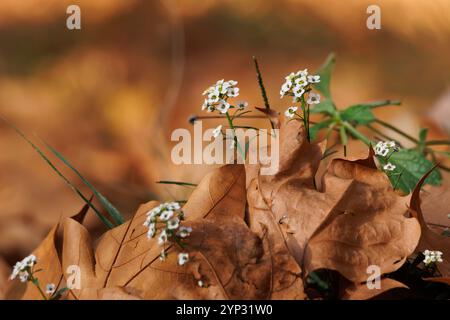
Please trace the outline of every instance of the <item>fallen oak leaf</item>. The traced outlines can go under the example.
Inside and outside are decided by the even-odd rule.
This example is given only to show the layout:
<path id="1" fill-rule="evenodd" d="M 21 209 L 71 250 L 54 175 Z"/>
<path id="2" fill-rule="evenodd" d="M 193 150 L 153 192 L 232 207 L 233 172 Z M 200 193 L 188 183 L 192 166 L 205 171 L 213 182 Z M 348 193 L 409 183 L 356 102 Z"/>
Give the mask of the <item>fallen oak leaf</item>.
<path id="1" fill-rule="evenodd" d="M 346 278 L 354 282 L 364 282 L 368 278 L 367 268 L 373 264 L 380 268 L 381 274 L 389 273 L 399 269 L 417 246 L 420 236 L 420 226 L 415 218 L 409 217 L 407 205 L 410 196 L 400 196 L 392 187 L 387 177 L 372 166 L 367 167 L 367 161 L 350 161 L 337 159 L 332 161 L 324 178 L 326 191 L 341 180 L 346 180 L 351 182 L 324 222 L 315 232 L 309 241 L 305 256 L 305 269 L 309 272 L 322 268 L 332 269 L 338 271 Z"/>
<path id="2" fill-rule="evenodd" d="M 265 240 L 265 251 L 270 253 L 268 257 L 272 266 L 272 299 L 304 299 L 305 297 L 301 274 L 302 249 L 295 242 L 291 241 L 283 230 L 281 224 L 286 223 L 286 211 L 281 208 L 291 205 L 294 199 L 301 197 L 297 194 L 290 194 L 290 190 L 280 192 L 288 195 L 279 196 L 280 189 L 301 186 L 305 193 L 313 192 L 317 194 L 314 187 L 314 176 L 322 155 L 322 147 L 316 144 L 312 145 L 306 142 L 304 129 L 298 121 L 285 121 L 280 127 L 280 156 L 278 170 L 274 175 L 259 175 L 260 165 L 247 165 L 246 170 L 252 174 L 247 174 L 248 183 L 247 194 L 249 209 L 249 222 L 250 228 Z M 306 226 L 301 231 L 309 230 L 309 223 L 317 223 L 315 219 L 305 221 Z M 302 232 L 303 237 L 308 237 L 307 233 Z M 315 216 L 320 220 L 320 212 Z M 318 207 L 323 201 L 317 201 Z M 308 155 L 302 158 L 301 155 Z"/>
<path id="3" fill-rule="evenodd" d="M 420 236 L 420 228 L 415 218 L 406 218 L 408 198 L 399 196 L 392 188 L 387 177 L 376 168 L 372 152 L 367 158 L 354 161 L 342 160 L 333 160 L 322 180 L 323 191 L 316 190 L 314 181 L 323 151 L 323 145 L 308 143 L 302 123 L 293 120 L 284 122 L 280 129 L 280 163 L 278 172 L 272 176 L 258 176 L 249 184 L 248 195 L 251 228 L 262 237 L 264 231 L 259 225 L 266 225 L 280 247 L 285 247 L 288 253 L 294 257 L 299 267 L 303 266 L 304 272 L 303 277 L 313 270 L 324 268 L 338 271 L 351 281 L 362 282 L 367 278 L 366 268 L 372 264 L 379 265 L 383 273 L 391 272 L 399 268 L 413 251 Z"/>
<path id="4" fill-rule="evenodd" d="M 174 247 L 167 248 L 168 257 L 165 262 L 160 260 L 160 248 L 154 238 L 150 239 L 146 237 L 147 229 L 143 225 L 147 212 L 158 204 L 151 202 L 142 206 L 131 220 L 105 233 L 98 243 L 94 253 L 87 230 L 78 223 L 70 219 L 66 219 L 64 229 L 63 265 L 78 264 L 81 269 L 81 289 L 99 289 L 119 286 L 138 293 L 142 299 L 166 299 L 196 297 L 196 298 L 249 299 L 263 298 L 267 293 L 270 274 L 267 265 L 259 261 L 262 254 L 261 241 L 248 229 L 243 220 L 245 205 L 245 180 L 244 167 L 240 165 L 230 165 L 218 169 L 204 179 L 193 193 L 185 206 L 186 224 L 192 226 L 193 230 L 188 240 L 186 250 L 190 256 L 190 261 L 184 266 L 177 265 Z M 71 298 L 80 299 L 81 290 L 71 290 Z M 204 281 L 209 288 L 199 286 L 198 281 Z"/>
<path id="5" fill-rule="evenodd" d="M 379 284 L 381 288 L 369 288 L 367 283 L 360 284 L 352 283 L 345 287 L 341 295 L 341 299 L 346 300 L 359 300 L 384 299 L 388 296 L 392 296 L 395 292 L 395 295 L 402 295 L 400 291 L 405 291 L 409 290 L 409 287 L 400 282 L 393 279 L 387 278 L 381 279 Z"/>
<path id="6" fill-rule="evenodd" d="M 58 222 L 49 232 L 46 237 L 33 253 L 37 258 L 37 262 L 34 268 L 41 271 L 35 273 L 41 287 L 44 288 L 46 284 L 55 284 L 56 288 L 55 292 L 65 287 L 63 273 L 60 260 L 60 251 L 59 247 L 62 240 L 59 235 L 58 232 L 60 224 Z M 40 300 L 43 298 L 36 286 L 29 282 L 24 283 L 16 281 L 14 283 L 8 286 L 8 290 L 5 295 L 7 299 Z M 81 222 L 82 222 L 89 208 L 89 204 L 85 204 L 79 212 L 71 218 Z"/>
<path id="7" fill-rule="evenodd" d="M 0 300 L 3 300 L 7 291 L 9 283 L 8 282 L 11 269 L 4 259 L 0 256 Z"/>
<path id="8" fill-rule="evenodd" d="M 433 168 L 420 179 L 411 196 L 410 207 L 411 214 L 417 219 L 420 225 L 422 233 L 419 244 L 416 249 L 416 252 L 422 252 L 426 250 L 441 251 L 443 254 L 443 262 L 437 265 L 438 269 L 441 274 L 441 278 L 450 278 L 450 238 L 438 234 L 431 230 L 427 224 L 422 211 L 420 193 L 421 193 L 421 189 L 426 179 L 435 168 Z M 427 278 L 424 280 L 429 280 L 434 278 Z"/>

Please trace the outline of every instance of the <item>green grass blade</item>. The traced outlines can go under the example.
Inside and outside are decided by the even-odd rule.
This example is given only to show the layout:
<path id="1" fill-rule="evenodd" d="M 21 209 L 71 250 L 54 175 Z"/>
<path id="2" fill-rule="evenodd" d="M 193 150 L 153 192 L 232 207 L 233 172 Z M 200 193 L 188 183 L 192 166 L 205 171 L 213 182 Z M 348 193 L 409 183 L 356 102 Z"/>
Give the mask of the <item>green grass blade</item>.
<path id="1" fill-rule="evenodd" d="M 77 195 L 81 197 L 86 204 L 91 208 L 105 225 L 109 228 L 113 228 L 112 224 L 107 218 L 103 216 L 97 208 L 92 204 L 90 200 L 85 197 L 80 190 L 67 179 L 56 167 L 38 146 L 33 143 L 21 130 L 11 123 L 5 119 L 6 118 L 1 117 L 5 123 L 9 126 L 23 139 L 36 151 L 39 155 L 53 170 Z"/>
<path id="2" fill-rule="evenodd" d="M 94 186 L 86 179 L 82 176 L 80 172 L 71 165 L 61 154 L 48 144 L 44 140 L 43 142 L 47 148 L 57 157 L 68 167 L 72 170 L 95 195 L 117 225 L 123 224 L 124 220 L 122 215 L 119 210 L 114 207 L 100 192 L 96 190 Z"/>
<path id="3" fill-rule="evenodd" d="M 164 180 L 160 181 L 156 181 L 156 183 L 161 184 L 170 184 L 183 186 L 187 186 L 196 187 L 197 185 L 197 184 L 185 182 L 175 181 Z"/>

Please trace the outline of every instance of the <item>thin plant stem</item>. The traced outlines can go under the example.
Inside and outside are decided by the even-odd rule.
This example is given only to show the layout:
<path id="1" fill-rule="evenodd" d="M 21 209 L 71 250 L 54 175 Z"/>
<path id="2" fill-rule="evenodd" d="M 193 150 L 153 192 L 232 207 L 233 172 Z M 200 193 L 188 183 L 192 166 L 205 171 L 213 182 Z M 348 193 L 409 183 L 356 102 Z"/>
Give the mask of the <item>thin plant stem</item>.
<path id="1" fill-rule="evenodd" d="M 379 123 L 379 124 L 384 126 L 384 127 L 388 128 L 393 131 L 399 134 L 413 142 L 417 144 L 419 144 L 419 140 L 406 133 L 399 129 L 386 122 L 379 119 L 376 119 L 375 122 Z"/>
<path id="2" fill-rule="evenodd" d="M 429 140 L 431 141 L 427 141 L 426 144 L 427 145 L 431 146 L 432 145 L 450 145 L 450 141 L 442 140 Z"/>
<path id="3" fill-rule="evenodd" d="M 361 133 L 349 123 L 347 122 L 343 122 L 343 124 L 342 124 L 354 137 L 360 140 L 368 146 L 371 146 L 372 144 L 369 138 L 368 138 L 364 135 Z"/>
<path id="4" fill-rule="evenodd" d="M 233 138 L 235 142 L 237 149 L 241 156 L 244 161 L 245 159 L 245 154 L 241 147 L 236 135 L 235 126 L 234 128 L 233 122 L 228 112 L 226 112 L 226 115 L 229 125 L 233 132 Z"/>
<path id="5" fill-rule="evenodd" d="M 41 288 L 38 282 L 37 278 L 34 277 L 32 273 L 30 275 L 30 280 L 32 283 L 38 290 L 40 294 L 44 300 L 48 300 L 47 296 L 45 294 Z"/>

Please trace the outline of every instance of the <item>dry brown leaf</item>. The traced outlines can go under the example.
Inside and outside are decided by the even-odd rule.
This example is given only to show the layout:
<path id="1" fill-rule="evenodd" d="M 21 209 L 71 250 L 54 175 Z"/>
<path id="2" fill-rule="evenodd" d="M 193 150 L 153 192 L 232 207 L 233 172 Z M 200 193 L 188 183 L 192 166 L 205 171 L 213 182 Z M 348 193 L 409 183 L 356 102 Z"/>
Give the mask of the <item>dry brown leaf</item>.
<path id="1" fill-rule="evenodd" d="M 405 285 L 395 280 L 389 278 L 385 278 L 380 280 L 380 289 L 375 288 L 371 289 L 365 284 L 351 284 L 344 289 L 342 294 L 341 299 L 346 300 L 360 300 L 379 299 L 383 299 L 390 291 L 395 290 L 397 295 L 397 290 L 400 289 L 408 290 L 409 288 Z"/>
<path id="2" fill-rule="evenodd" d="M 441 231 L 447 227 L 450 227 L 450 220 L 448 216 L 450 213 L 450 188 L 441 186 L 439 187 L 433 187 L 427 186 L 427 190 L 421 192 L 422 201 L 421 206 L 424 218 L 428 225 L 441 228 Z"/>
<path id="3" fill-rule="evenodd" d="M 9 280 L 9 276 L 11 271 L 11 268 L 1 256 L 0 257 L 0 300 L 5 299 L 5 297 L 7 290 Z"/>
<path id="4" fill-rule="evenodd" d="M 56 285 L 56 290 L 58 290 L 65 287 L 65 286 L 58 249 L 58 244 L 61 240 L 58 234 L 59 224 L 53 227 L 43 241 L 33 253 L 37 258 L 37 262 L 34 268 L 36 270 L 40 270 L 36 275 L 39 281 L 41 288 L 45 288 L 46 284 L 52 283 Z M 8 287 L 8 291 L 6 294 L 6 299 L 38 300 L 43 299 L 36 286 L 29 282 L 25 283 L 22 283 L 15 279 L 15 282 Z M 78 221 L 83 221 L 89 207 L 86 205 L 72 218 Z"/>
<path id="5" fill-rule="evenodd" d="M 261 299 L 267 297 L 270 286 L 270 266 L 262 259 L 263 251 L 261 240 L 250 231 L 243 221 L 245 206 L 245 174 L 243 165 L 229 165 L 218 169 L 204 178 L 183 209 L 187 218 L 186 225 L 192 226 L 193 231 L 188 241 L 186 250 L 190 253 L 190 262 L 183 266 L 177 264 L 177 251 L 174 247 L 168 248 L 168 258 L 164 261 L 160 261 L 160 248 L 154 239 L 147 239 L 146 234 L 147 228 L 143 226 L 147 212 L 158 204 L 154 201 L 141 206 L 132 220 L 104 234 L 96 247 L 94 254 L 88 232 L 83 226 L 71 219 L 65 219 L 64 228 L 63 267 L 73 264 L 79 265 L 81 269 L 81 288 L 95 291 L 118 286 L 134 291 L 139 298 L 150 299 Z M 70 297 L 79 299 L 83 296 L 80 290 L 72 290 Z M 201 280 L 208 288 L 200 287 L 197 282 Z"/>
<path id="6" fill-rule="evenodd" d="M 355 282 L 364 282 L 367 278 L 366 268 L 372 264 L 380 266 L 382 273 L 396 271 L 414 250 L 420 236 L 420 228 L 415 218 L 406 217 L 409 197 L 400 197 L 393 189 L 387 177 L 376 169 L 371 153 L 367 159 L 352 161 L 339 159 L 332 161 L 322 181 L 323 191 L 316 190 L 314 180 L 322 156 L 323 144 L 311 144 L 306 141 L 304 128 L 299 121 L 285 121 L 280 129 L 280 168 L 274 176 L 257 176 L 249 183 L 248 196 L 250 215 L 249 219 L 251 228 L 262 237 L 266 236 L 275 253 L 273 257 L 280 256 L 286 260 L 293 255 L 297 263 L 294 273 L 300 272 L 300 266 L 304 266 L 305 276 L 312 271 L 323 268 L 337 270 L 348 279 Z M 288 268 L 294 268 L 291 263 Z"/>
<path id="7" fill-rule="evenodd" d="M 410 254 L 414 252 L 420 237 L 420 226 L 416 219 L 408 216 L 407 204 L 410 197 L 402 197 L 395 192 L 386 176 L 381 172 L 358 161 L 333 160 L 324 179 L 327 191 L 331 188 L 340 180 L 352 181 L 323 224 L 315 233 L 309 242 L 305 258 L 305 264 L 306 270 L 311 271 L 321 268 L 326 268 L 336 270 L 349 280 L 356 282 L 364 282 L 368 276 L 366 269 L 371 265 L 379 266 L 382 274 L 392 272 L 400 268 Z"/>
<path id="8" fill-rule="evenodd" d="M 80 290 L 79 297 L 80 300 L 140 300 L 140 298 L 128 292 L 124 288 L 118 287 L 108 287 L 110 288 L 94 289 L 84 289 Z"/>
<path id="9" fill-rule="evenodd" d="M 437 250 L 443 252 L 443 262 L 438 264 L 438 268 L 443 278 L 450 278 L 450 238 L 439 234 L 430 229 L 426 222 L 426 221 L 422 212 L 420 193 L 421 187 L 431 171 L 423 177 L 418 183 L 412 194 L 411 198 L 410 207 L 412 215 L 416 217 L 420 224 L 422 232 L 422 236 L 416 250 L 418 252 L 422 252 L 425 250 Z"/>

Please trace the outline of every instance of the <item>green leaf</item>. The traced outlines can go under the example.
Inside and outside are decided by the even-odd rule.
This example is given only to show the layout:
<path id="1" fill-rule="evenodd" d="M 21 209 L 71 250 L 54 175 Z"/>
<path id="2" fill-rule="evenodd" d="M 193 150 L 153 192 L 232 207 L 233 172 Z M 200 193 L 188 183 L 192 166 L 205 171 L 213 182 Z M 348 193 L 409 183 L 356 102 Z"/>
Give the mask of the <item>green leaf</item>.
<path id="1" fill-rule="evenodd" d="M 349 122 L 356 125 L 366 125 L 376 120 L 376 119 L 370 107 L 366 105 L 354 105 L 340 112 L 341 119 Z"/>
<path id="2" fill-rule="evenodd" d="M 121 213 L 98 191 L 95 188 L 89 181 L 82 176 L 80 172 L 71 165 L 61 154 L 48 144 L 44 142 L 47 148 L 57 157 L 68 167 L 70 168 L 95 195 L 117 225 L 123 224 L 124 219 Z"/>
<path id="3" fill-rule="evenodd" d="M 394 187 L 401 189 L 404 193 L 410 193 L 414 188 L 423 175 L 433 168 L 433 164 L 422 154 L 416 150 L 410 149 L 402 149 L 397 152 L 395 152 L 387 159 L 378 156 L 379 162 L 383 165 L 389 162 L 396 166 L 395 170 L 388 173 L 388 175 Z M 440 172 L 435 169 L 429 176 L 425 182 L 425 184 L 438 185 L 441 183 L 442 179 Z"/>
<path id="4" fill-rule="evenodd" d="M 7 120 L 2 117 L 2 118 L 6 124 L 16 131 L 16 133 L 30 145 L 38 154 L 50 167 L 78 196 L 83 199 L 83 200 L 95 213 L 105 225 L 107 227 L 111 229 L 113 226 L 111 222 L 104 216 L 100 212 L 91 202 L 88 198 L 84 196 L 82 192 L 63 175 L 50 160 L 39 147 L 32 142 L 21 130 Z"/>
<path id="5" fill-rule="evenodd" d="M 332 118 L 327 120 L 324 120 L 311 126 L 310 127 L 309 129 L 311 140 L 315 140 L 319 131 L 322 129 L 328 128 L 333 122 Z"/>
<path id="6" fill-rule="evenodd" d="M 336 109 L 333 103 L 330 99 L 325 99 L 325 100 L 316 105 L 310 109 L 310 112 L 315 114 L 320 113 L 326 114 L 332 116 L 336 114 Z"/>
<path id="7" fill-rule="evenodd" d="M 324 97 L 331 100 L 330 85 L 331 77 L 331 73 L 334 67 L 335 63 L 335 57 L 334 53 L 330 53 L 326 59 L 324 63 L 316 72 L 317 75 L 320 75 L 320 82 L 313 85 L 314 88 L 323 94 Z"/>

